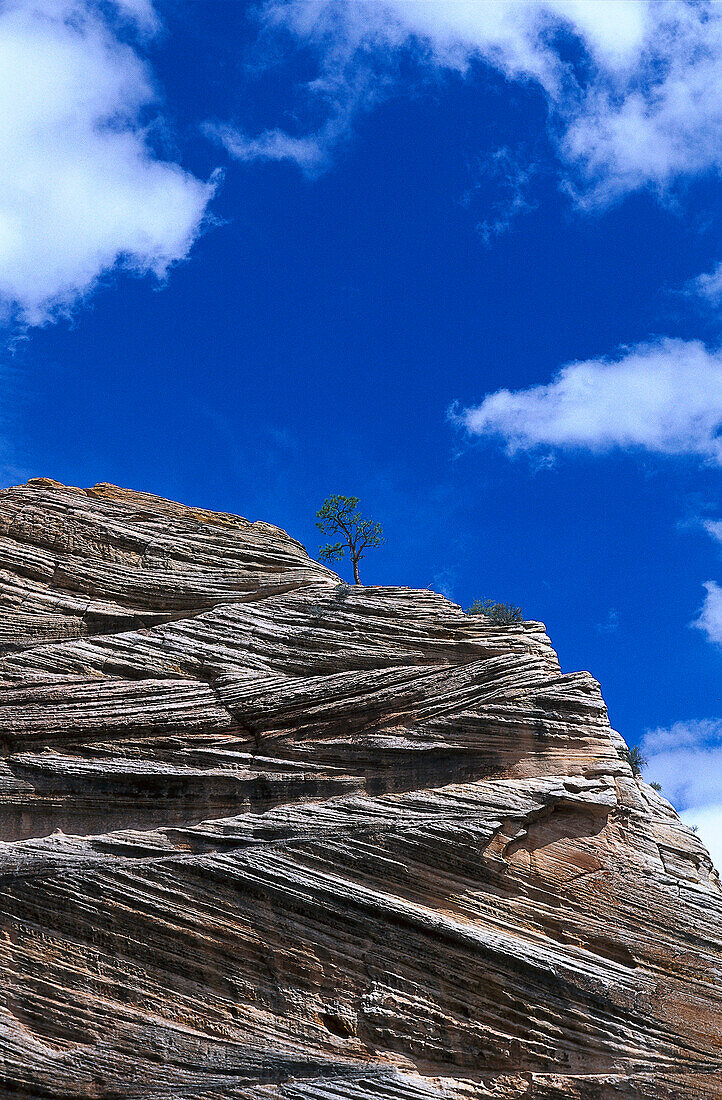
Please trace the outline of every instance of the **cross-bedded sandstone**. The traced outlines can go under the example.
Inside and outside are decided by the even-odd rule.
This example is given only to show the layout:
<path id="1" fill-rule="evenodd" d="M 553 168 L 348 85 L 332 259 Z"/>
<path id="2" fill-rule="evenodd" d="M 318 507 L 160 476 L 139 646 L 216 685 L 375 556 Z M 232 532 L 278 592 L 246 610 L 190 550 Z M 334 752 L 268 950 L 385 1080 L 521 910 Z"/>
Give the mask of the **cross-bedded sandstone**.
<path id="1" fill-rule="evenodd" d="M 0 1085 L 8 1097 L 66 1100 L 88 1097 L 148 1100 L 354 1100 L 710 1098 L 722 1097 L 722 893 L 707 851 L 665 800 L 630 773 L 595 681 L 586 673 L 564 674 L 539 622 L 498 627 L 430 592 L 347 586 L 280 529 L 103 485 L 84 490 L 35 481 L 0 493 Z"/>

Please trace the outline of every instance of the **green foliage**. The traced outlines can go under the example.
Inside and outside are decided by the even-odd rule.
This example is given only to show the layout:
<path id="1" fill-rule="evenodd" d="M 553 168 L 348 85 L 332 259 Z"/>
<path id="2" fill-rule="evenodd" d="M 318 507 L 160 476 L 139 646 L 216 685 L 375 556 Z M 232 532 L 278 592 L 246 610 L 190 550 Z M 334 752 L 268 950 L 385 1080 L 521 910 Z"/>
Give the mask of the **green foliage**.
<path id="1" fill-rule="evenodd" d="M 619 756 L 628 763 L 634 776 L 641 776 L 642 770 L 647 764 L 647 760 L 642 753 L 641 749 L 637 746 L 630 748 L 626 746 L 618 750 Z"/>
<path id="2" fill-rule="evenodd" d="M 649 784 L 651 788 L 658 792 L 662 792 L 662 785 L 658 782 L 654 781 Z"/>
<path id="3" fill-rule="evenodd" d="M 352 564 L 355 584 L 360 584 L 358 564 L 367 550 L 380 546 L 385 542 L 381 525 L 370 519 L 362 517 L 358 510 L 359 498 L 335 495 L 326 499 L 317 513 L 317 527 L 326 535 L 341 536 L 340 540 L 323 545 L 319 548 L 319 556 L 322 561 L 330 563 L 343 560 L 347 552 Z"/>
<path id="4" fill-rule="evenodd" d="M 499 602 L 489 599 L 476 599 L 466 610 L 466 614 L 473 615 L 483 615 L 489 618 L 496 624 L 507 625 L 524 621 L 521 608 L 507 603 Z"/>
<path id="5" fill-rule="evenodd" d="M 333 544 L 328 544 L 319 548 L 319 556 L 321 560 L 329 563 L 339 561 L 344 559 L 346 550 L 346 544 L 342 542 L 338 542 Z"/>

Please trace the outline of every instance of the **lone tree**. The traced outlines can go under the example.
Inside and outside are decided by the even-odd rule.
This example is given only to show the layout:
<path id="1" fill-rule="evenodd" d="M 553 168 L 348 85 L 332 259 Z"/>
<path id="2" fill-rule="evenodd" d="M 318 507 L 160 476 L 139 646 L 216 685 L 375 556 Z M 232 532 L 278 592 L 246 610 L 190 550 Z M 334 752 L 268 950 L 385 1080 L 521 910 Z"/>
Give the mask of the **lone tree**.
<path id="1" fill-rule="evenodd" d="M 319 556 L 321 560 L 329 563 L 343 560 L 347 552 L 352 564 L 355 585 L 360 583 L 358 564 L 367 549 L 378 547 L 385 542 L 381 525 L 369 519 L 363 519 L 358 510 L 359 498 L 336 495 L 326 499 L 317 514 L 317 527 L 326 535 L 341 535 L 340 540 L 320 547 Z"/>

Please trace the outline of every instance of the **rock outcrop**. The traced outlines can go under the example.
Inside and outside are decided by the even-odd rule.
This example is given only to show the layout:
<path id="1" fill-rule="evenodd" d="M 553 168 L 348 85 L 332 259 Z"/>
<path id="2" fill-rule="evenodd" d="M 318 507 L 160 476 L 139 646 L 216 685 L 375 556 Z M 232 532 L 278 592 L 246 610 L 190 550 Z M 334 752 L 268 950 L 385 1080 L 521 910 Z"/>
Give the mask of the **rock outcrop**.
<path id="1" fill-rule="evenodd" d="M 281 529 L 102 485 L 84 490 L 38 480 L 0 494 L 0 1095 L 14 1098 L 157 1100 L 434 1100 L 470 1098 L 717 1098 L 722 1096 L 722 894 L 707 852 L 666 801 L 630 772 L 595 682 L 588 673 L 563 674 L 541 623 L 495 626 L 428 591 L 346 586 Z"/>

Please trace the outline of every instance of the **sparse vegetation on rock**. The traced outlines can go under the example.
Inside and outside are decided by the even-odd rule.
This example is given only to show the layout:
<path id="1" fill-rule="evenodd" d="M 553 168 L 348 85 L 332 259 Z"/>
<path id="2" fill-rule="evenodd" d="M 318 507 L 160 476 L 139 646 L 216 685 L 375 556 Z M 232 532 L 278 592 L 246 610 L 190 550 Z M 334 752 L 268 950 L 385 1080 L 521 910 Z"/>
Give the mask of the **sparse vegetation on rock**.
<path id="1" fill-rule="evenodd" d="M 619 750 L 619 756 L 630 765 L 634 776 L 641 776 L 643 768 L 647 766 L 647 761 L 638 745 L 624 748 Z"/>
<path id="2" fill-rule="evenodd" d="M 521 607 L 507 603 L 495 601 L 491 599 L 477 599 L 465 610 L 468 615 L 484 615 L 497 625 L 508 625 L 524 621 Z"/>

